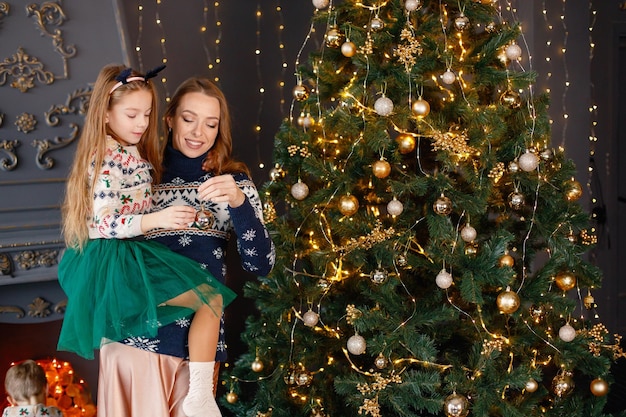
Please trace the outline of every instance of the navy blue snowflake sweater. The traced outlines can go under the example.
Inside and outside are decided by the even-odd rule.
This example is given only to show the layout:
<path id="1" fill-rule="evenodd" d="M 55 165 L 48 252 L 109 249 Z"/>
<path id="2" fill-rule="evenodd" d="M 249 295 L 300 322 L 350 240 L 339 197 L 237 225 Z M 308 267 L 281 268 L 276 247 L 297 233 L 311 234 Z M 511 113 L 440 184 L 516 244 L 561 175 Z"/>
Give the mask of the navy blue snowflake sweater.
<path id="1" fill-rule="evenodd" d="M 195 226 L 177 230 L 155 230 L 146 234 L 146 238 L 161 242 L 174 251 L 197 261 L 215 277 L 224 283 L 226 276 L 226 253 L 230 237 L 237 238 L 237 247 L 244 270 L 259 276 L 266 276 L 271 270 L 275 261 L 275 249 L 262 220 L 262 206 L 255 184 L 243 173 L 232 174 L 237 184 L 246 196 L 244 203 L 235 209 L 224 203 L 204 202 L 204 209 L 211 212 L 213 220 L 211 227 L 205 230 Z M 200 203 L 197 199 L 197 187 L 213 175 L 202 170 L 202 162 L 206 155 L 195 158 L 189 158 L 173 148 L 170 142 L 166 149 L 164 157 L 164 173 L 162 182 L 154 187 L 154 210 L 157 211 L 172 205 L 188 205 L 200 210 Z M 156 338 L 142 337 L 127 338 L 123 343 L 145 350 L 184 358 L 188 357 L 187 338 L 191 317 L 181 317 L 177 322 L 160 328 Z M 224 330 L 222 325 L 219 342 L 217 348 L 216 361 L 226 361 L 226 346 L 224 340 Z"/>

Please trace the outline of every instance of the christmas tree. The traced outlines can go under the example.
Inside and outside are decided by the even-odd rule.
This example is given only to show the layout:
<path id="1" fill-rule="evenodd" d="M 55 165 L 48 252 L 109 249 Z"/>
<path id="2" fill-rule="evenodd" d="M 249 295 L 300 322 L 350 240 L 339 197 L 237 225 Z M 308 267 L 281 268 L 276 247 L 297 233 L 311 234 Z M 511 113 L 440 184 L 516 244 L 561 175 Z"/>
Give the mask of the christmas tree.
<path id="1" fill-rule="evenodd" d="M 596 241 L 579 200 L 584 191 L 564 150 L 551 148 L 548 97 L 533 92 L 535 74 L 519 65 L 523 57 L 520 25 L 503 18 L 498 0 L 346 0 L 339 2 L 314 0 L 313 24 L 323 28 L 323 42 L 298 69 L 293 116 L 284 122 L 276 136 L 271 180 L 262 189 L 267 224 L 277 247 L 277 263 L 271 275 L 246 284 L 246 296 L 256 301 L 259 314 L 248 319 L 242 338 L 249 348 L 226 374 L 226 405 L 238 416 L 336 416 L 520 416 L 602 416 L 611 381 L 610 364 L 621 355 L 619 339 L 595 319 L 593 290 L 601 285 L 601 271 L 582 256 Z"/>

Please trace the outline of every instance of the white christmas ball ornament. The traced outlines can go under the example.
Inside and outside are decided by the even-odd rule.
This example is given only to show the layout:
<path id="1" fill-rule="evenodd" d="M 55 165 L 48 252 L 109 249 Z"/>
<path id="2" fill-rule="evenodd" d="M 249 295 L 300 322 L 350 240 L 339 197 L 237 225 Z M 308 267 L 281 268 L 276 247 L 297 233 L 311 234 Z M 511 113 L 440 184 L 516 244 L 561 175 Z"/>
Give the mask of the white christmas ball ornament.
<path id="1" fill-rule="evenodd" d="M 312 0 L 312 2 L 313 6 L 317 9 L 324 9 L 328 7 L 329 5 L 329 0 Z"/>
<path id="2" fill-rule="evenodd" d="M 420 4 L 420 1 L 418 0 L 406 0 L 405 3 L 405 9 L 410 12 L 413 11 L 417 10 Z"/>
<path id="3" fill-rule="evenodd" d="M 521 169 L 526 172 L 532 171 L 536 169 L 539 163 L 539 157 L 535 154 L 529 151 L 528 150 L 518 158 L 518 164 Z"/>
<path id="4" fill-rule="evenodd" d="M 291 190 L 291 194 L 294 198 L 298 200 L 302 200 L 306 198 L 307 197 L 309 193 L 309 189 L 307 185 L 301 181 L 299 180 L 298 182 L 292 185 Z"/>
<path id="5" fill-rule="evenodd" d="M 387 205 L 387 211 L 390 215 L 395 216 L 396 216 L 400 215 L 403 211 L 403 204 L 398 200 L 397 200 L 395 196 Z"/>
<path id="6" fill-rule="evenodd" d="M 465 225 L 461 230 L 461 238 L 466 242 L 472 242 L 477 236 L 477 234 L 476 229 L 469 225 Z"/>
<path id="7" fill-rule="evenodd" d="M 444 269 L 442 269 L 438 274 L 436 277 L 436 284 L 439 288 L 443 289 L 447 289 L 448 288 L 452 285 L 453 279 L 451 274 L 449 273 Z"/>
<path id="8" fill-rule="evenodd" d="M 394 107 L 392 100 L 384 96 L 376 100 L 374 107 L 376 113 L 382 116 L 388 116 L 393 110 L 393 105 Z"/>
<path id="9" fill-rule="evenodd" d="M 564 341 L 567 342 L 571 342 L 576 336 L 576 331 L 571 325 L 567 324 L 566 324 L 559 329 L 559 338 Z"/>
<path id="10" fill-rule="evenodd" d="M 505 54 L 508 59 L 512 61 L 518 60 L 521 57 L 522 51 L 519 45 L 515 44 L 510 44 L 512 45 L 507 46 L 505 50 Z"/>
<path id="11" fill-rule="evenodd" d="M 308 311 L 304 313 L 303 317 L 303 321 L 305 325 L 309 327 L 313 327 L 318 323 L 319 319 L 319 315 L 315 312 L 309 309 Z"/>
<path id="12" fill-rule="evenodd" d="M 442 80 L 444 83 L 449 85 L 454 83 L 456 79 L 456 76 L 453 71 L 449 70 L 446 70 L 442 75 Z"/>
<path id="13" fill-rule="evenodd" d="M 360 355 L 366 352 L 366 343 L 365 339 L 361 336 L 356 334 L 350 337 L 347 342 L 347 348 L 350 353 L 356 355 Z"/>

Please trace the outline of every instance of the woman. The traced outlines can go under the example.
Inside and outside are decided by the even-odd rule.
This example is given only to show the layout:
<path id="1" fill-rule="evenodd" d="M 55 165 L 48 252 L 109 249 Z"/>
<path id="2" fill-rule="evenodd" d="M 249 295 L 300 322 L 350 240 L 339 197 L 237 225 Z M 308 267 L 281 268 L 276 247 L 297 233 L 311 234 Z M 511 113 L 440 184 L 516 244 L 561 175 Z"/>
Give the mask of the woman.
<path id="1" fill-rule="evenodd" d="M 232 159 L 232 142 L 229 110 L 223 93 L 209 79 L 193 77 L 183 82 L 176 91 L 166 109 L 164 119 L 168 139 L 164 152 L 162 182 L 154 187 L 155 210 L 174 205 L 192 205 L 198 210 L 196 221 L 188 227 L 180 230 L 157 230 L 145 236 L 149 239 L 154 239 L 202 264 L 214 276 L 223 281 L 226 276 L 226 253 L 230 236 L 235 236 L 243 269 L 256 275 L 264 276 L 270 272 L 275 260 L 274 246 L 262 221 L 262 206 L 256 189 L 244 164 Z M 181 404 L 186 394 L 189 377 L 186 348 L 189 317 L 181 317 L 177 322 L 159 329 L 157 338 L 133 337 L 118 343 L 107 344 L 101 349 L 98 397 L 98 417 L 126 417 L 145 413 L 183 417 Z M 216 378 L 218 365 L 226 359 L 226 348 L 222 330 L 216 356 Z"/>

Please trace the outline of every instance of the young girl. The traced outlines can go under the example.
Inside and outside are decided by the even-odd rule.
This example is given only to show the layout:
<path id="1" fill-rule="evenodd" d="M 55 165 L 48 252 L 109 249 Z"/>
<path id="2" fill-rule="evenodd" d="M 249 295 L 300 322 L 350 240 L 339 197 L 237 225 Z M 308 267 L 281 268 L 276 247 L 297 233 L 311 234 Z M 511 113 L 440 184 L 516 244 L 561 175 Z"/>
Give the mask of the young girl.
<path id="1" fill-rule="evenodd" d="M 212 394 L 214 361 L 222 309 L 234 298 L 234 293 L 220 283 L 197 263 L 170 250 L 166 246 L 150 241 L 131 239 L 156 228 L 175 229 L 186 227 L 194 221 L 196 213 L 192 207 L 178 205 L 151 213 L 151 179 L 159 180 L 161 174 L 159 141 L 157 133 L 157 104 L 155 88 L 149 80 L 161 69 L 141 75 L 121 66 L 109 65 L 102 69 L 94 86 L 84 126 L 68 181 L 63 211 L 63 230 L 67 248 L 59 265 L 59 282 L 69 298 L 58 345 L 58 349 L 73 351 L 86 358 L 93 358 L 93 351 L 106 341 L 115 341 L 136 335 L 155 335 L 158 327 L 174 322 L 183 309 L 196 311 L 189 332 L 190 356 L 190 381 L 189 392 L 183 403 L 183 410 L 189 416 L 222 416 Z"/>
<path id="2" fill-rule="evenodd" d="M 63 413 L 56 407 L 46 405 L 47 390 L 48 385 L 44 369 L 34 361 L 29 359 L 12 366 L 7 372 L 5 378 L 5 389 L 7 393 L 7 399 L 10 405 L 3 410 L 2 417 L 19 417 L 23 416 L 36 417 L 61 417 Z"/>

